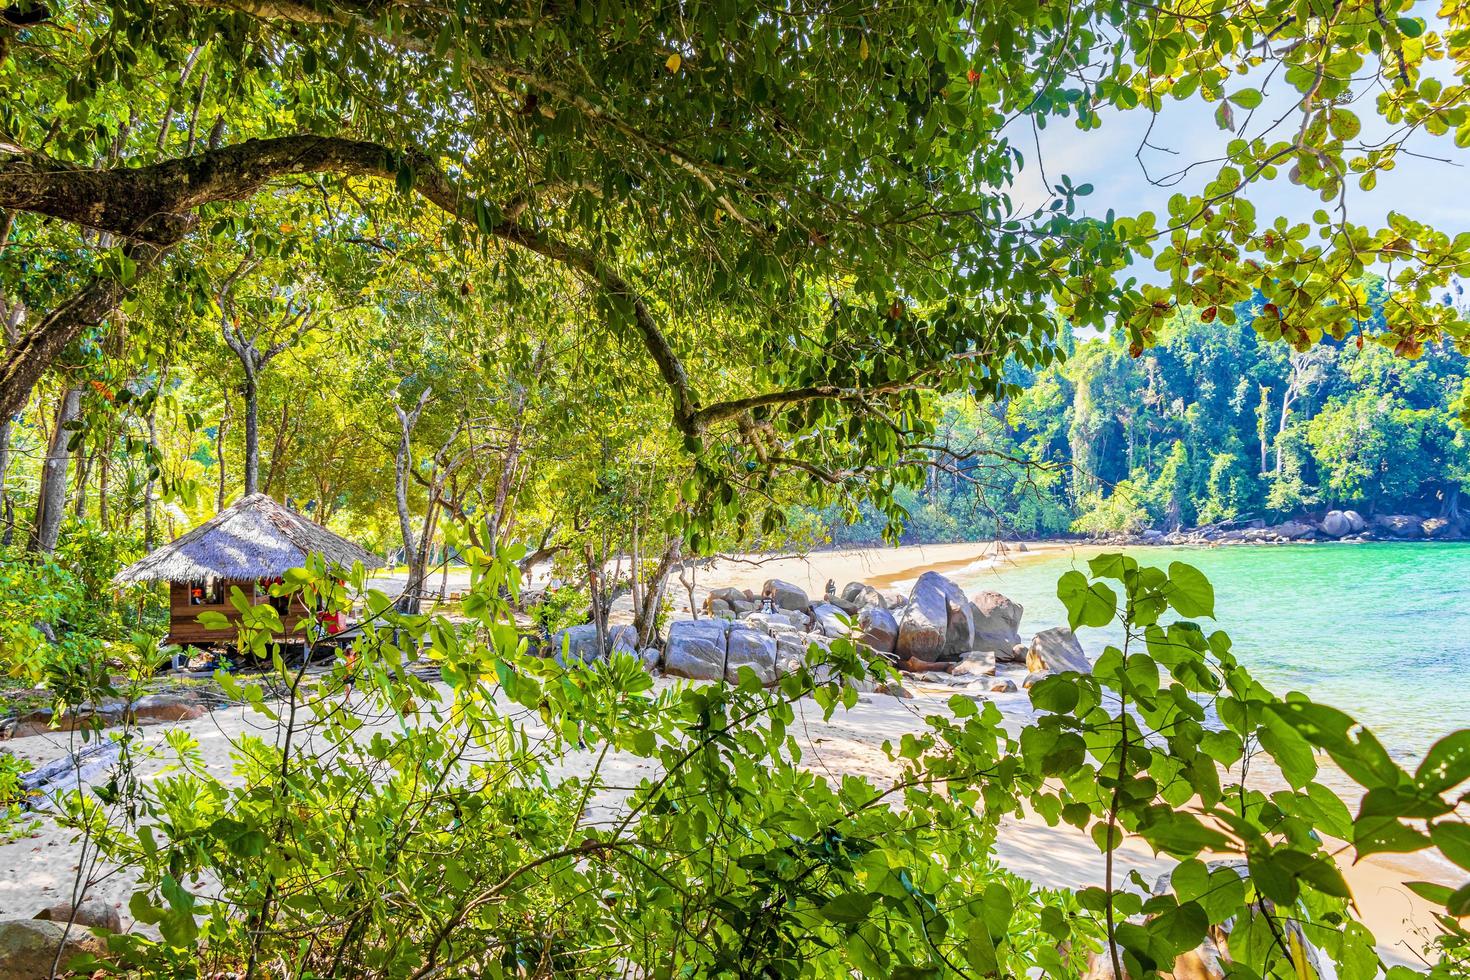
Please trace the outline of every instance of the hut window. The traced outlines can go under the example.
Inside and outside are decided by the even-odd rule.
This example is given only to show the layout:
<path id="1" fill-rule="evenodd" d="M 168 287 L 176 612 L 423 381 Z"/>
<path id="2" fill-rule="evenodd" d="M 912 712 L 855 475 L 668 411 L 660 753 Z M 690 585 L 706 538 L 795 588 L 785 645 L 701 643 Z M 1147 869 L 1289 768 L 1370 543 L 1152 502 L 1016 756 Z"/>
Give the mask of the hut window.
<path id="1" fill-rule="evenodd" d="M 226 601 L 224 581 L 216 579 L 212 581 L 196 581 L 189 583 L 189 605 L 221 605 Z"/>

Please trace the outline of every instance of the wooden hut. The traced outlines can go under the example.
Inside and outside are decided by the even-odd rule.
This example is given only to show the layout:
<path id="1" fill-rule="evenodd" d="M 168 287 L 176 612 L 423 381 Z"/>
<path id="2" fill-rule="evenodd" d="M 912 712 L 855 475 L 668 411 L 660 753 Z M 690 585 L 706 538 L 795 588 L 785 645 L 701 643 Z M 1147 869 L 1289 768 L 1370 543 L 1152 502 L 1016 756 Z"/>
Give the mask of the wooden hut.
<path id="1" fill-rule="evenodd" d="M 359 546 L 280 505 L 265 494 L 256 493 L 242 499 L 175 541 L 154 551 L 117 574 L 113 580 L 119 584 L 167 581 L 170 585 L 170 624 L 167 642 L 187 646 L 214 646 L 234 639 L 230 630 L 208 630 L 196 619 L 202 612 L 217 612 L 234 621 L 240 616 L 230 600 L 232 587 L 238 586 L 252 602 L 274 604 L 287 632 L 280 639 L 288 644 L 306 641 L 306 624 L 316 618 L 332 633 L 347 626 L 340 616 L 330 618 L 307 609 L 297 596 L 272 598 L 268 589 L 290 569 L 304 566 L 308 554 L 319 554 L 344 570 L 357 562 L 376 568 L 383 562 Z"/>

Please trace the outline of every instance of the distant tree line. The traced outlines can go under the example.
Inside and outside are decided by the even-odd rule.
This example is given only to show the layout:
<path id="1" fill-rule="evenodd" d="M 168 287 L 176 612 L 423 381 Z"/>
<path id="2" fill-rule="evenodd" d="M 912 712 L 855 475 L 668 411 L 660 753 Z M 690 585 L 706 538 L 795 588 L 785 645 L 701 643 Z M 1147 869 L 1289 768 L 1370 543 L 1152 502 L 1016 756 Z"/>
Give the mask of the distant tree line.
<path id="1" fill-rule="evenodd" d="M 1381 331 L 1383 288 L 1376 281 L 1367 287 L 1377 314 L 1340 342 L 1329 338 L 1302 352 L 1266 339 L 1254 327 L 1266 304 L 1260 296 L 1237 306 L 1233 326 L 1184 307 L 1169 320 L 1154 347 L 1131 352 L 1125 336 L 1070 338 L 1068 358 L 1043 370 L 1021 372 L 1024 394 L 985 406 L 960 396 L 947 397 L 929 480 L 900 496 L 909 513 L 906 541 L 953 541 L 1000 535 L 1032 536 L 1183 528 L 1256 519 L 1276 520 L 1350 506 L 1368 514 L 1404 512 L 1459 520 L 1462 491 L 1470 487 L 1470 437 L 1461 418 L 1467 407 L 1467 357 L 1448 342 L 1427 345 L 1407 359 L 1373 340 Z M 807 516 L 823 525 L 834 544 L 861 544 L 878 540 L 883 523 L 874 513 L 847 514 L 834 507 Z"/>

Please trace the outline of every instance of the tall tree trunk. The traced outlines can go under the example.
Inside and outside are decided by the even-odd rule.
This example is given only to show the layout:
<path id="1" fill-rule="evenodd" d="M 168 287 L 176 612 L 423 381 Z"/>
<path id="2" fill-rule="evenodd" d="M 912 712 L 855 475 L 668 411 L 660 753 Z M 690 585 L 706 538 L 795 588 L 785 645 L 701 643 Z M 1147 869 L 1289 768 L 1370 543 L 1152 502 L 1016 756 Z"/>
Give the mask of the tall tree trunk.
<path id="1" fill-rule="evenodd" d="M 70 434 L 65 425 L 77 418 L 80 411 L 81 388 L 73 387 L 67 389 L 60 400 L 49 450 L 43 466 L 35 520 L 27 547 L 29 551 L 49 554 L 55 550 L 66 501 L 67 475 L 70 452 L 68 448 Z"/>
<path id="2" fill-rule="evenodd" d="M 408 503 L 408 486 L 411 462 L 411 434 L 432 394 L 432 389 L 426 387 L 413 410 L 405 410 L 395 400 L 394 409 L 399 422 L 400 438 L 395 458 L 395 495 L 405 560 L 408 565 L 408 580 L 399 602 L 399 610 L 406 614 L 417 614 L 423 589 L 422 576 L 415 577 L 416 555 L 417 550 Z M 425 538 L 429 529 L 426 520 Z"/>
<path id="3" fill-rule="evenodd" d="M 245 453 L 244 492 L 247 497 L 258 492 L 259 447 L 258 418 L 258 391 L 255 373 L 247 367 L 245 380 L 241 390 L 245 401 Z"/>
<path id="4" fill-rule="evenodd" d="M 77 458 L 77 465 L 75 469 L 75 492 L 73 506 L 73 513 L 79 519 L 85 519 L 87 498 L 87 488 L 90 471 L 95 454 L 78 453 Z"/>
<path id="5" fill-rule="evenodd" d="M 227 426 L 230 419 L 228 400 L 225 411 L 221 416 L 217 429 L 216 440 L 216 459 L 218 483 L 216 512 L 223 510 L 226 497 L 227 480 L 225 446 Z"/>
<path id="6" fill-rule="evenodd" d="M 670 540 L 652 575 L 646 583 L 642 602 L 635 604 L 634 628 L 637 635 L 638 646 L 640 650 L 650 645 L 655 636 L 658 616 L 673 566 L 678 561 L 681 549 L 681 540 L 676 537 Z M 691 587 L 691 606 L 693 605 Z"/>
<path id="7" fill-rule="evenodd" d="M 151 450 L 144 496 L 144 548 L 150 551 L 154 548 L 156 527 L 155 526 L 154 497 L 155 480 L 152 475 L 154 467 L 152 460 L 157 458 L 157 435 L 156 412 L 157 401 L 155 400 L 149 410 L 147 418 L 149 445 Z"/>

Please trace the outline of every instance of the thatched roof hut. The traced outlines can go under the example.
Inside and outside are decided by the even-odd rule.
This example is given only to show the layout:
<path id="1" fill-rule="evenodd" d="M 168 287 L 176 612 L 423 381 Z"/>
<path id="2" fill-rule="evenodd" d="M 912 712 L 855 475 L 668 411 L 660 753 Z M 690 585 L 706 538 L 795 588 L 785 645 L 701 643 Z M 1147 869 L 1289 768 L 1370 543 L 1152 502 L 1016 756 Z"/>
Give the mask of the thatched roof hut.
<path id="1" fill-rule="evenodd" d="M 371 568 L 380 567 L 383 561 L 355 544 L 282 506 L 264 494 L 258 493 L 243 498 L 188 533 L 130 565 L 115 576 L 115 583 L 270 580 L 281 577 L 289 569 L 302 567 L 308 554 L 321 554 L 330 562 L 348 568 L 358 561 Z"/>

